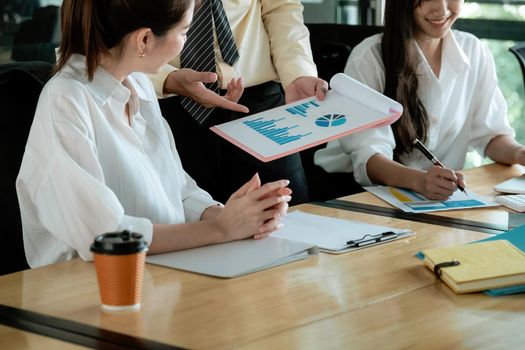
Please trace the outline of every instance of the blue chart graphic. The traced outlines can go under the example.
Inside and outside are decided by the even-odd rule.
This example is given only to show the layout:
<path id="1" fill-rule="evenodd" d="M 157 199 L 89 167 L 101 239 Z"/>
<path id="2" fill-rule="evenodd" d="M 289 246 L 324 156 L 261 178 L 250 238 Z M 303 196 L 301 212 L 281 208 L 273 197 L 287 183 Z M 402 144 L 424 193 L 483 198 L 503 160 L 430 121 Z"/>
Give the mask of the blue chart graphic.
<path id="1" fill-rule="evenodd" d="M 316 119 L 315 123 L 317 126 L 324 127 L 333 127 L 338 126 L 343 124 L 347 121 L 347 117 L 345 115 L 339 114 L 328 114 L 323 116 Z"/>
<path id="2" fill-rule="evenodd" d="M 276 123 L 286 118 L 268 120 L 264 121 L 262 117 L 252 120 L 244 121 L 243 123 L 257 132 L 280 145 L 286 144 L 290 142 L 298 140 L 306 136 L 311 134 L 311 132 L 306 134 L 300 135 L 290 135 L 289 130 L 299 126 L 297 125 L 289 127 L 276 128 Z"/>
<path id="3" fill-rule="evenodd" d="M 307 113 L 306 112 L 311 106 L 318 107 L 319 107 L 319 105 L 315 100 L 311 100 L 311 101 L 306 102 L 286 109 L 286 111 L 293 115 L 299 115 L 306 118 L 307 117 Z"/>

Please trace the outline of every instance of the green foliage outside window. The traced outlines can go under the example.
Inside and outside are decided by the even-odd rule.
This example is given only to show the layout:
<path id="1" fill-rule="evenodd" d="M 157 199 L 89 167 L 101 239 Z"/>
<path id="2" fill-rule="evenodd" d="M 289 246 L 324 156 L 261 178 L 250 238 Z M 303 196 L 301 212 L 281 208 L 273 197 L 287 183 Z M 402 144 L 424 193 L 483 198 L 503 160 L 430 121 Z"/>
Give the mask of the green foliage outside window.
<path id="1" fill-rule="evenodd" d="M 516 132 L 516 138 L 520 143 L 525 144 L 525 85 L 523 76 L 518 62 L 516 58 L 508 49 L 517 43 L 513 41 L 490 40 L 482 39 L 487 45 L 494 56 L 499 83 L 500 87 L 508 105 L 508 117 L 511 124 Z M 465 5 L 462 18 L 511 20 L 525 21 L 525 5 L 480 4 L 468 1 Z M 480 158 L 477 154 L 469 154 L 467 158 L 466 167 L 476 166 L 490 162 L 489 160 Z"/>

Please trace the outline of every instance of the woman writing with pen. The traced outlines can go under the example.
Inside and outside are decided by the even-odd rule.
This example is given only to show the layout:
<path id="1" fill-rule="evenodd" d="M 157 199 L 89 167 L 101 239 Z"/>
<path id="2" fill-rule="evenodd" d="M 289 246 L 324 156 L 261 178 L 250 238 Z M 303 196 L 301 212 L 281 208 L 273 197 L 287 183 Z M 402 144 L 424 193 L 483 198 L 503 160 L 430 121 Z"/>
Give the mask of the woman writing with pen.
<path id="1" fill-rule="evenodd" d="M 347 64 L 345 72 L 356 79 L 400 102 L 404 108 L 403 116 L 391 126 L 364 131 L 329 143 L 326 148 L 316 152 L 315 162 L 329 172 L 353 171 L 356 181 L 363 185 L 380 184 L 411 189 L 424 195 L 429 199 L 444 200 L 451 196 L 458 188 L 466 187 L 465 178 L 457 170 L 463 167 L 467 151 L 473 149 L 497 162 L 505 164 L 525 164 L 525 148 L 514 140 L 514 133 L 506 117 L 507 107 L 498 85 L 493 59 L 488 49 L 473 35 L 451 29 L 461 11 L 465 0 L 386 0 L 384 33 L 367 38 L 353 50 Z M 431 162 L 416 142 L 418 138 L 434 158 L 442 163 Z"/>

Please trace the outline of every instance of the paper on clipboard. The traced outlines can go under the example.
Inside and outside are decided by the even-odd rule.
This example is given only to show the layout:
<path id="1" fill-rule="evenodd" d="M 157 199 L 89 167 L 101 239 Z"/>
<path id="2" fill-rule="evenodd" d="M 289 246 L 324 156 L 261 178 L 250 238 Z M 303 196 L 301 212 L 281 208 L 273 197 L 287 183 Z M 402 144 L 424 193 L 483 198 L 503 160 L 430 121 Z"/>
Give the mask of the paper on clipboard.
<path id="1" fill-rule="evenodd" d="M 382 126 L 391 124 L 399 118 L 403 109 L 399 103 L 389 98 L 342 73 L 338 73 L 332 77 L 330 82 L 331 90 L 327 92 L 326 98 L 322 101 L 312 97 L 209 128 L 219 135 L 260 160 L 266 162 L 339 138 L 343 136 L 369 128 Z"/>
<path id="2" fill-rule="evenodd" d="M 416 234 L 407 229 L 399 229 L 383 226 L 319 215 L 302 212 L 297 210 L 288 214 L 282 219 L 283 227 L 271 235 L 274 237 L 283 238 L 294 241 L 317 245 L 321 251 L 334 254 L 344 253 L 372 246 L 407 237 Z M 349 247 L 347 242 L 352 240 L 357 242 L 366 236 L 377 236 L 385 232 L 391 232 L 395 233 L 396 237 L 387 241 L 381 241 L 355 247 Z"/>

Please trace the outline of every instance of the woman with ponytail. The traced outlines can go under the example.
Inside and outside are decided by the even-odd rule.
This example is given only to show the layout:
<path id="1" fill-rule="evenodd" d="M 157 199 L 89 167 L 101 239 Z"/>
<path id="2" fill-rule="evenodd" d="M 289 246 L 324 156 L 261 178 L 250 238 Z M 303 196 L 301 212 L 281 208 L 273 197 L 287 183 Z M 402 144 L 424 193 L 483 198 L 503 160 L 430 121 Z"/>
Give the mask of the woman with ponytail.
<path id="1" fill-rule="evenodd" d="M 329 143 L 326 148 L 318 151 L 315 158 L 316 163 L 330 172 L 353 171 L 356 181 L 363 185 L 380 184 L 410 189 L 425 195 L 428 199 L 444 200 L 451 196 L 459 186 L 466 186 L 464 177 L 458 170 L 463 168 L 467 151 L 471 149 L 498 162 L 505 164 L 519 163 L 525 165 L 525 148 L 514 140 L 514 132 L 507 120 L 507 107 L 498 85 L 493 59 L 488 49 L 473 35 L 451 29 L 463 6 L 465 0 L 387 0 L 385 6 L 384 33 L 366 39 L 353 50 L 345 68 L 346 73 L 376 90 L 400 102 L 404 106 L 403 116 L 391 126 L 366 131 Z M 413 144 L 417 138 L 448 168 L 433 166 L 429 161 Z"/>
<path id="2" fill-rule="evenodd" d="M 90 245 L 98 234 L 128 229 L 143 234 L 149 245 L 149 254 L 253 237 L 258 240 L 280 227 L 280 217 L 286 212 L 291 193 L 286 179 L 261 185 L 257 174 L 229 198 L 225 205 L 216 202 L 191 179 L 182 168 L 171 130 L 161 114 L 153 86 L 146 74 L 154 74 L 182 50 L 194 8 L 193 0 L 157 0 L 154 6 L 148 0 L 64 0 L 62 7 L 62 39 L 55 76 L 48 82 L 41 93 L 16 185 L 21 210 L 26 256 L 31 268 L 81 256 L 83 260 L 91 260 Z M 229 97 L 236 101 L 243 91 L 240 80 L 229 84 Z"/>

